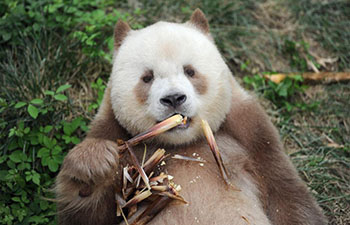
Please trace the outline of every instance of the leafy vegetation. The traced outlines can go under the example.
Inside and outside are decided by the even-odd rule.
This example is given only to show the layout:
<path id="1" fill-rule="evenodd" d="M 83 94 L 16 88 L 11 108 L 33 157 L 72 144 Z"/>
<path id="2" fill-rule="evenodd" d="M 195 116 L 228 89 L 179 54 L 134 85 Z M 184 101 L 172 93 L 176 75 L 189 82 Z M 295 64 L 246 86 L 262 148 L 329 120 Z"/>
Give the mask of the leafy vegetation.
<path id="1" fill-rule="evenodd" d="M 52 185 L 56 174 L 68 149 L 74 145 L 79 143 L 83 132 L 87 132 L 87 120 L 82 117 L 77 117 L 70 122 L 68 122 L 58 118 L 71 111 L 67 102 L 68 97 L 65 93 L 70 87 L 70 85 L 62 85 L 55 91 L 47 90 L 43 98 L 38 98 L 25 102 L 12 102 L 0 97 L 2 118 L 0 119 L 1 135 L 0 133 L 1 142 L 0 173 L 1 193 L 2 193 L 0 201 L 1 208 L 0 213 L 0 220 L 2 224 L 54 224 L 53 219 L 55 212 L 55 204 L 42 197 L 53 198 L 52 193 L 48 192 Z M 56 114 L 58 109 L 61 115 Z"/>
<path id="2" fill-rule="evenodd" d="M 244 83 L 247 84 L 248 88 L 253 88 L 256 93 L 261 95 L 265 98 L 269 100 L 278 107 L 280 112 L 286 116 L 292 113 L 296 110 L 313 110 L 317 109 L 318 102 L 309 103 L 305 103 L 301 101 L 297 101 L 295 97 L 296 94 L 302 94 L 307 88 L 307 86 L 303 84 L 303 79 L 301 75 L 287 76 L 281 83 L 276 83 L 260 75 L 255 75 L 253 76 L 245 76 L 243 79 Z"/>
<path id="3" fill-rule="evenodd" d="M 0 123 L 0 224 L 56 224 L 55 219 L 56 208 L 54 203 L 45 199 L 54 197 L 50 190 L 53 186 L 54 179 L 65 155 L 74 145 L 79 143 L 87 130 L 88 117 L 94 113 L 100 102 L 87 97 L 79 99 L 85 103 L 84 109 L 80 108 L 78 103 L 69 94 L 75 95 L 72 85 L 78 90 L 86 87 L 86 83 L 98 89 L 99 99 L 102 98 L 104 86 L 102 81 L 99 77 L 106 77 L 109 73 L 109 62 L 111 56 L 109 52 L 112 35 L 112 27 L 118 18 L 127 18 L 128 14 L 116 10 L 104 11 L 113 4 L 107 1 L 68 1 L 42 1 L 7 1 L 1 2 L 0 39 L 0 71 L 2 84 L 0 88 L 0 110 L 1 114 Z M 91 93 L 96 93 L 92 88 Z"/>
<path id="4" fill-rule="evenodd" d="M 60 0 L 20 1 L 6 0 L 1 4 L 2 12 L 1 11 L 2 19 L 0 23 L 0 43 L 15 45 L 22 42 L 23 38 L 30 37 L 34 34 L 39 34 L 44 31 L 47 32 L 54 31 L 61 35 L 74 38 L 80 42 L 83 52 L 92 57 L 97 56 L 101 56 L 110 60 L 111 56 L 107 50 L 112 50 L 113 46 L 113 40 L 111 27 L 113 27 L 117 19 L 127 20 L 129 17 L 129 13 L 122 13 L 113 7 L 113 1 L 103 0 L 104 1 L 74 0 L 74 1 Z M 34 41 L 37 38 L 33 37 Z"/>
<path id="5" fill-rule="evenodd" d="M 187 1 L 181 0 L 155 1 L 69 0 L 5 0 L 0 2 L 0 161 L 0 224 L 55 224 L 55 204 L 45 198 L 54 198 L 50 191 L 64 156 L 73 146 L 81 141 L 87 130 L 87 126 L 101 103 L 107 79 L 110 72 L 111 52 L 113 45 L 113 27 L 118 18 L 128 21 L 132 28 L 138 29 L 160 20 L 182 22 L 188 19 L 193 9 L 199 7 L 205 12 L 209 20 L 213 37 L 231 69 L 243 79 L 243 83 L 258 94 L 281 133 L 286 148 L 296 166 L 329 218 L 331 224 L 350 224 L 350 193 L 348 189 L 350 177 L 350 145 L 350 123 L 349 102 L 350 90 L 348 84 L 314 85 L 306 87 L 301 76 L 289 77 L 277 85 L 266 79 L 264 71 L 276 71 L 281 72 L 296 71 L 301 73 L 310 70 L 310 62 L 319 70 L 327 69 L 333 71 L 349 69 L 349 31 L 345 28 L 350 26 L 349 5 L 346 0 L 333 1 L 283 0 L 251 1 L 225 1 L 219 0 Z M 336 60 L 324 66 L 321 62 L 325 55 Z"/>

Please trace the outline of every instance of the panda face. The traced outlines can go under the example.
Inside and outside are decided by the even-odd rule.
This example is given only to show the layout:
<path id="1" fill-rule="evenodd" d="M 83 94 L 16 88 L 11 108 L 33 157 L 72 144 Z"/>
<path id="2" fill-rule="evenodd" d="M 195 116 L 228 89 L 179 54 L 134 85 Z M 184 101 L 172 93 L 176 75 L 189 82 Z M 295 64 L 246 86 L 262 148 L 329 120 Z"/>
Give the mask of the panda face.
<path id="1" fill-rule="evenodd" d="M 159 22 L 153 25 L 138 31 L 130 31 L 115 55 L 110 83 L 111 87 L 111 97 L 112 105 L 116 118 L 124 128 L 134 135 L 175 114 L 180 114 L 188 117 L 189 123 L 180 126 L 156 137 L 158 141 L 169 144 L 185 144 L 196 140 L 201 134 L 200 119 L 207 119 L 214 132 L 219 128 L 230 108 L 232 95 L 232 86 L 235 82 L 229 70 L 209 36 L 186 24 Z"/>

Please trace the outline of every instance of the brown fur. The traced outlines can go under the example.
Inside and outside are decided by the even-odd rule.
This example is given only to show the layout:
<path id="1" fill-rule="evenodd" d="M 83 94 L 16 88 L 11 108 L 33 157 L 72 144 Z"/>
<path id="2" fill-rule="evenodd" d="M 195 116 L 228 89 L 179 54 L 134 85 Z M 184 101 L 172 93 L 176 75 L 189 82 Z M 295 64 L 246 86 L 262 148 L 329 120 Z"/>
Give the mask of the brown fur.
<path id="1" fill-rule="evenodd" d="M 128 33 L 131 29 L 129 25 L 123 21 L 121 20 L 119 20 L 116 25 L 114 31 L 114 49 L 117 50 L 121 45 L 123 40 L 124 40 Z"/>
<path id="2" fill-rule="evenodd" d="M 114 176 L 117 169 L 118 161 L 118 157 L 116 153 L 116 144 L 113 142 L 99 139 L 87 138 L 80 144 L 70 151 L 66 157 L 56 181 L 56 190 L 58 205 L 58 219 L 59 224 L 112 224 L 116 222 L 116 218 L 109 212 L 115 211 L 114 192 L 114 187 L 117 183 Z"/>
<path id="3" fill-rule="evenodd" d="M 208 86 L 208 82 L 205 76 L 201 74 L 190 65 L 186 66 L 191 68 L 195 71 L 195 75 L 193 77 L 189 78 L 190 81 L 195 88 L 197 92 L 201 95 L 204 95 L 207 91 Z"/>
<path id="4" fill-rule="evenodd" d="M 201 139 L 191 145 L 179 147 L 170 147 L 166 149 L 168 153 L 176 153 L 189 156 L 199 156 L 207 161 L 202 167 L 199 163 L 169 160 L 164 169 L 174 176 L 175 182 L 182 186 L 181 193 L 190 204 L 186 205 L 171 204 L 167 207 L 149 223 L 154 225 L 195 224 L 247 224 L 320 225 L 326 224 L 324 217 L 283 150 L 278 134 L 276 130 L 259 104 L 253 99 L 236 99 L 234 94 L 231 110 L 221 128 L 215 134 L 222 156 L 232 182 L 240 191 L 233 190 L 225 185 L 221 177 L 217 166 L 205 141 Z M 114 193 L 120 181 L 115 178 L 120 177 L 116 173 L 125 162 L 124 158 L 119 161 L 115 140 L 118 138 L 126 140 L 130 137 L 125 129 L 121 127 L 116 119 L 111 106 L 110 91 L 109 86 L 105 93 L 104 100 L 85 140 L 70 151 L 66 157 L 56 181 L 56 189 L 58 205 L 58 218 L 61 225 L 99 224 L 106 225 L 118 223 L 116 216 Z M 118 23 L 116 27 L 115 36 L 116 45 L 118 48 L 128 32 L 125 25 Z M 200 27 L 205 28 L 201 13 L 196 10 L 191 20 L 195 21 Z M 147 150 L 150 155 L 157 147 L 154 142 Z M 140 158 L 143 153 L 136 148 L 137 153 Z"/>
<path id="5" fill-rule="evenodd" d="M 260 191 L 260 198 L 264 206 L 266 212 L 273 225 L 274 224 L 325 224 L 325 220 L 321 211 L 309 193 L 305 185 L 298 176 L 296 171 L 288 158 L 284 153 L 277 131 L 259 104 L 254 99 L 243 102 L 238 102 L 234 99 L 232 108 L 224 124 L 222 129 L 228 133 L 242 145 L 246 150 L 254 166 L 254 170 L 249 172 L 254 178 Z"/>
<path id="6" fill-rule="evenodd" d="M 116 141 L 117 138 L 124 139 L 128 137 L 127 133 L 124 128 L 121 127 L 115 118 L 115 116 L 113 112 L 110 97 L 110 87 L 107 87 L 102 104 L 99 109 L 99 111 L 96 117 L 93 121 L 90 127 L 90 130 L 87 136 L 87 138 L 92 138 L 103 139 L 114 141 Z M 102 129 L 105 132 L 101 132 Z"/>
<path id="7" fill-rule="evenodd" d="M 190 19 L 190 23 L 192 24 L 204 33 L 207 34 L 209 33 L 209 25 L 207 20 L 204 14 L 201 10 L 197 8 L 193 13 Z"/>

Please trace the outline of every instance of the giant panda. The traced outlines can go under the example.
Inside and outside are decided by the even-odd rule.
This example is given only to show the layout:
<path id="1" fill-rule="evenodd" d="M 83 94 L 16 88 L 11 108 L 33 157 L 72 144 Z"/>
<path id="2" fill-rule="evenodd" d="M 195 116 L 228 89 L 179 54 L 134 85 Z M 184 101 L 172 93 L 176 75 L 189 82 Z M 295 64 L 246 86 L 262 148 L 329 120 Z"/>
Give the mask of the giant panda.
<path id="1" fill-rule="evenodd" d="M 284 152 L 278 133 L 257 100 L 239 85 L 225 63 L 210 34 L 207 20 L 202 12 L 197 8 L 187 23 L 159 22 L 139 30 L 133 30 L 123 21 L 117 22 L 114 31 L 114 54 L 112 71 L 104 96 L 103 101 L 85 139 L 68 153 L 58 175 L 55 187 L 58 205 L 58 224 L 65 225 L 103 225 L 118 224 L 114 192 L 117 184 L 116 171 L 123 159 L 119 160 L 116 139 L 126 140 L 174 114 L 180 114 L 188 117 L 188 123 L 154 138 L 146 144 L 150 154 L 159 147 L 165 148 L 168 153 L 178 153 L 187 156 L 196 155 L 207 161 L 204 165 L 187 161 L 171 160 L 165 166 L 167 171 L 182 188 L 181 195 L 188 201 L 187 205 L 171 204 L 162 210 L 149 224 L 156 225 L 210 224 L 231 225 L 319 225 L 327 224 L 321 210 L 298 175 L 290 160 Z M 201 119 L 207 120 L 214 133 L 231 181 L 240 191 L 226 187 L 202 133 L 200 123 Z M 136 153 L 140 158 L 144 150 L 135 148 Z"/>

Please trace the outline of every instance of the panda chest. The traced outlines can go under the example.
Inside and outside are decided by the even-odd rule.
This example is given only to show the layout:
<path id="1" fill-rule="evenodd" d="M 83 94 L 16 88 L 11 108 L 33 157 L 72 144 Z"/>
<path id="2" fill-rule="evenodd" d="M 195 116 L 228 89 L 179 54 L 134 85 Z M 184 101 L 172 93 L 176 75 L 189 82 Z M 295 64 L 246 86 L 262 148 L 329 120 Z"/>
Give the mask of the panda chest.
<path id="1" fill-rule="evenodd" d="M 225 144 L 221 146 L 222 157 L 229 175 L 232 186 L 226 184 L 221 176 L 219 168 L 208 146 L 203 144 L 196 147 L 182 149 L 177 151 L 177 154 L 202 160 L 205 162 L 188 161 L 180 159 L 169 158 L 162 169 L 174 177 L 173 179 L 174 183 L 181 186 L 180 194 L 189 204 L 185 204 L 174 201 L 161 211 L 159 215 L 154 218 L 151 224 L 269 224 L 268 220 L 262 209 L 258 196 L 257 189 L 249 175 L 244 169 L 244 161 L 249 160 L 241 155 L 240 149 L 233 149 L 237 145 L 230 145 L 229 149 L 226 149 Z M 221 139 L 222 138 L 218 138 L 219 148 Z"/>

